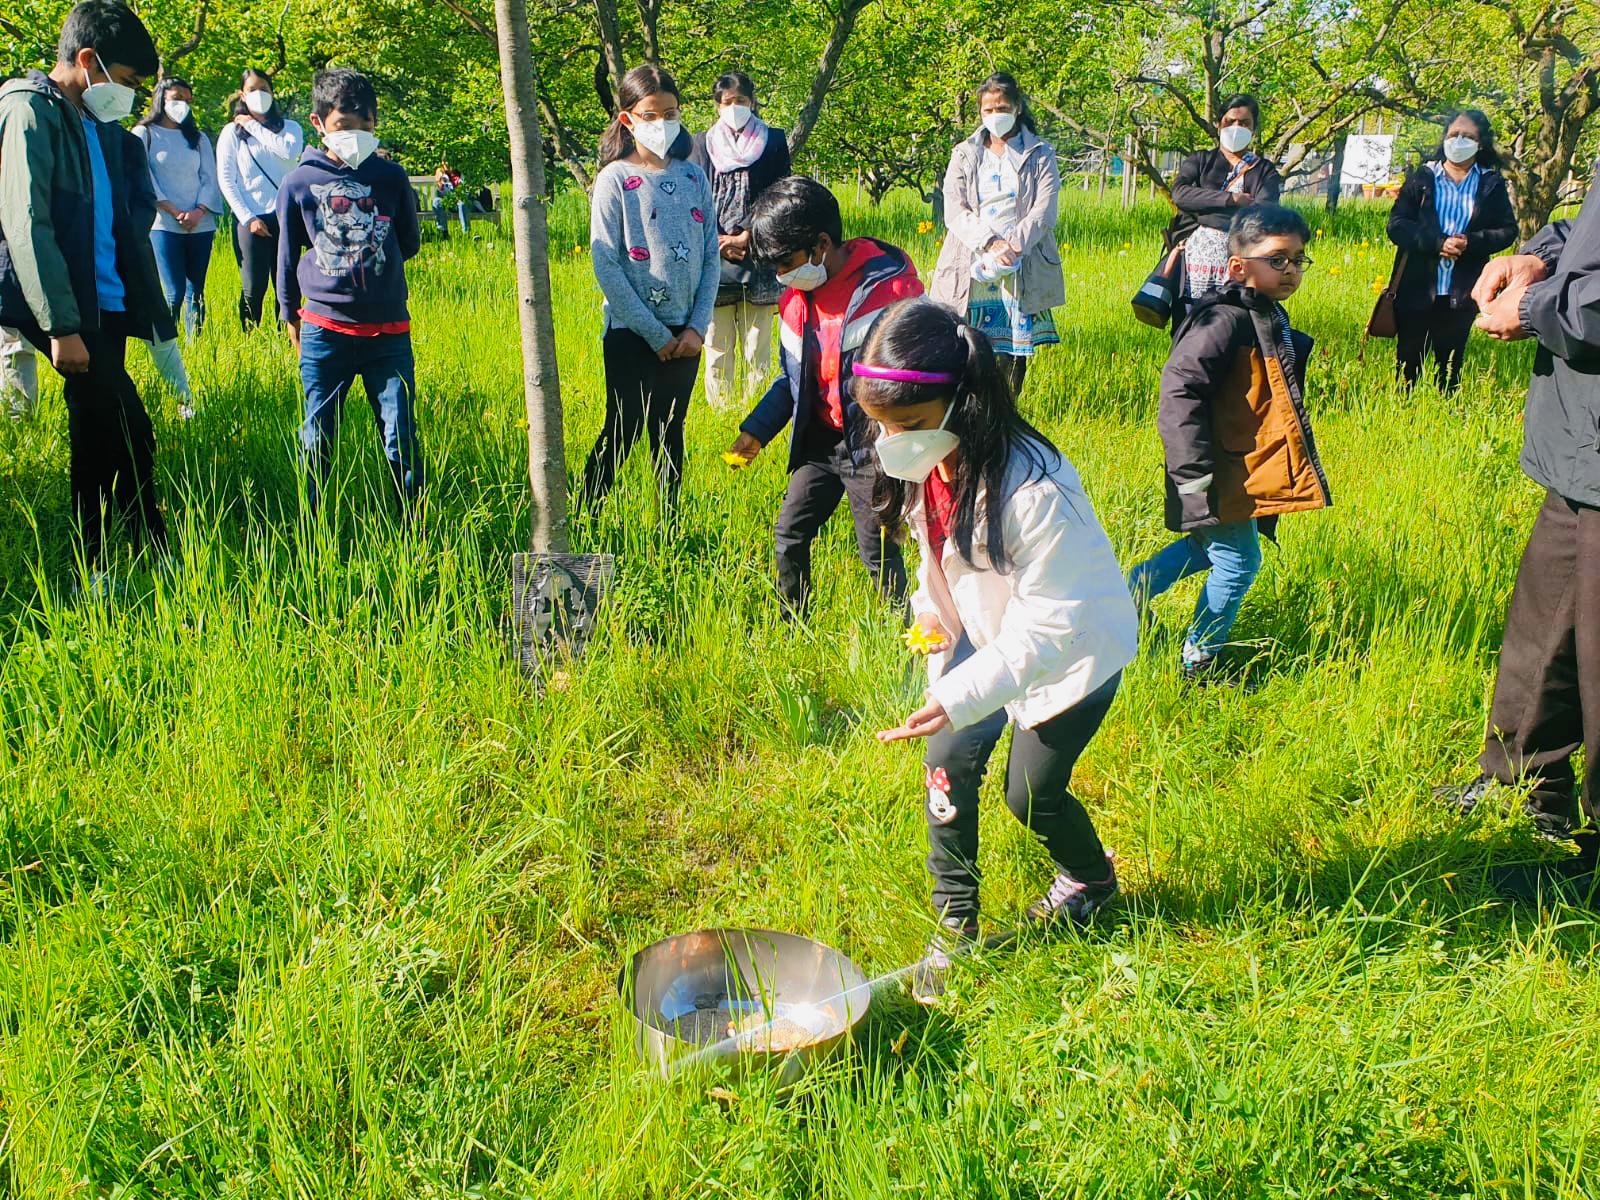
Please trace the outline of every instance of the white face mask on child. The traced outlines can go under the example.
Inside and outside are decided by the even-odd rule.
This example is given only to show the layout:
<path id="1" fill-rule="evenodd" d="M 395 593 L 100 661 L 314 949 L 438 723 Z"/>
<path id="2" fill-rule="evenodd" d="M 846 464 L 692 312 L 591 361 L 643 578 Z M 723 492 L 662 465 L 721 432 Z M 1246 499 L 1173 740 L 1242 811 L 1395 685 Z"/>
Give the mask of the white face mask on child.
<path id="1" fill-rule="evenodd" d="M 826 282 L 829 276 L 825 262 L 814 263 L 809 261 L 791 271 L 777 274 L 776 278 L 780 285 L 803 291 L 812 291 Z"/>
<path id="2" fill-rule="evenodd" d="M 650 121 L 634 118 L 627 128 L 639 145 L 659 158 L 666 158 L 673 143 L 677 140 L 682 128 L 681 122 L 677 120 L 660 120 Z"/>
<path id="3" fill-rule="evenodd" d="M 884 473 L 893 478 L 917 484 L 925 482 L 934 469 L 959 446 L 959 437 L 945 428 L 954 405 L 947 406 L 939 427 L 929 430 L 908 430 L 888 435 L 881 424 L 875 449 Z"/>
<path id="4" fill-rule="evenodd" d="M 378 147 L 378 136 L 370 130 L 354 130 L 324 131 L 322 137 L 324 146 L 352 170 L 357 169 Z"/>

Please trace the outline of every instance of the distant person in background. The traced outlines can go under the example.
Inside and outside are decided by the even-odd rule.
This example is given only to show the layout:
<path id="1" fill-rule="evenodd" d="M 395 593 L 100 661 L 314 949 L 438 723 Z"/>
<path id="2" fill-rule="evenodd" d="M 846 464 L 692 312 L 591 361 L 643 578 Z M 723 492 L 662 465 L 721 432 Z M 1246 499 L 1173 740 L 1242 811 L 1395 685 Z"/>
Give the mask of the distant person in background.
<path id="1" fill-rule="evenodd" d="M 18 331 L 10 327 L 0 326 L 0 400 L 7 404 L 12 421 L 21 421 L 31 416 L 36 409 L 38 400 L 37 354 Z"/>
<path id="2" fill-rule="evenodd" d="M 1407 256 L 1395 299 L 1397 369 L 1410 387 L 1416 383 L 1430 354 L 1434 360 L 1440 389 L 1453 391 L 1459 384 L 1465 348 L 1478 310 L 1472 291 L 1490 257 L 1514 243 L 1518 230 L 1489 119 L 1478 110 L 1462 110 L 1449 117 L 1442 143 L 1421 167 L 1410 172 L 1391 210 L 1387 228 L 1389 239 Z"/>
<path id="3" fill-rule="evenodd" d="M 131 289 L 150 301 L 136 306 L 141 316 L 138 321 L 129 320 L 128 334 L 147 343 L 153 365 L 179 399 L 179 416 L 186 420 L 195 416 L 194 397 L 182 355 L 175 318 L 169 306 L 161 302 L 164 294 L 151 238 L 134 239 L 134 251 L 126 255 L 122 266 Z M 117 130 L 122 147 L 128 223 L 135 230 L 149 229 L 157 214 L 158 204 L 143 140 L 118 125 Z"/>
<path id="4" fill-rule="evenodd" d="M 646 64 L 627 72 L 618 95 L 618 112 L 603 137 L 591 204 L 591 261 L 605 301 L 602 349 L 606 392 L 605 420 L 585 465 L 581 496 L 584 507 L 596 511 L 611 491 L 618 471 L 642 435 L 648 440 L 665 514 L 675 510 L 683 471 L 685 419 L 717 293 L 720 261 L 711 186 L 701 168 L 686 160 L 692 144 L 682 129 L 680 92 L 670 73 Z"/>
<path id="5" fill-rule="evenodd" d="M 217 139 L 217 173 L 220 190 L 235 218 L 234 249 L 241 273 L 240 322 L 246 330 L 261 323 L 266 292 L 276 268 L 280 233 L 276 209 L 278 193 L 285 176 L 297 165 L 305 146 L 302 126 L 284 115 L 275 97 L 271 79 L 264 73 L 250 68 L 241 76 L 241 91 L 232 104 L 232 118 Z"/>
<path id="6" fill-rule="evenodd" d="M 721 75 L 712 90 L 719 117 L 707 132 L 695 135 L 691 158 L 709 177 L 717 211 L 721 281 L 705 351 L 705 394 L 715 409 L 747 408 L 754 390 L 763 389 L 769 379 L 775 306 L 783 290 L 771 269 L 754 265 L 750 251 L 749 211 L 766 189 L 790 173 L 790 156 L 784 131 L 770 127 L 759 117 L 753 81 L 741 71 Z M 737 387 L 742 365 L 743 389 Z"/>
<path id="7" fill-rule="evenodd" d="M 949 229 L 934 274 L 930 294 L 988 335 L 1014 393 L 1020 397 L 1030 359 L 1039 347 L 1060 342 L 1050 309 L 1065 301 L 1063 270 L 1055 238 L 1061 177 L 1054 148 L 1037 136 L 1034 118 L 1014 77 L 997 72 L 978 86 L 977 99 L 982 125 L 974 135 L 954 148 L 943 184 L 945 218 Z"/>
<path id="8" fill-rule="evenodd" d="M 1539 830 L 1550 837 L 1574 837 L 1578 855 L 1535 870 L 1506 868 L 1495 881 L 1504 891 L 1525 895 L 1562 890 L 1592 902 L 1600 856 L 1600 626 L 1600 454 L 1595 450 L 1600 421 L 1600 179 L 1597 175 L 1576 218 L 1550 224 L 1525 245 L 1520 254 L 1492 259 L 1474 287 L 1479 327 L 1496 340 L 1537 339 L 1524 416 L 1521 467 L 1546 493 L 1523 555 L 1506 619 L 1499 667 L 1476 781 L 1441 791 L 1439 797 L 1465 814 L 1509 788 L 1527 789 L 1524 803 Z M 1573 757 L 1582 750 L 1586 766 L 1579 809 Z"/>
<path id="9" fill-rule="evenodd" d="M 450 167 L 447 161 L 441 161 L 434 178 L 436 190 L 432 205 L 433 215 L 441 238 L 448 238 L 448 209 L 455 208 L 463 236 L 469 232 L 468 202 L 461 174 Z"/>
<path id="10" fill-rule="evenodd" d="M 163 287 L 176 321 L 182 312 L 186 330 L 193 337 L 203 328 L 205 313 L 205 284 L 213 247 L 216 214 L 222 211 L 223 203 L 216 176 L 216 158 L 209 139 L 200 131 L 192 113 L 193 92 L 187 80 L 173 76 L 158 82 L 149 111 L 133 131 L 145 144 L 158 210 L 150 234 Z"/>
<path id="11" fill-rule="evenodd" d="M 1184 245 L 1184 287 L 1173 314 L 1175 330 L 1188 304 L 1224 286 L 1229 281 L 1228 229 L 1237 210 L 1255 204 L 1276 204 L 1281 192 L 1281 178 L 1276 165 L 1253 149 L 1262 119 L 1257 99 L 1241 93 L 1225 101 L 1218 123 L 1218 147 L 1190 154 L 1180 166 L 1171 189 L 1171 201 L 1177 210 L 1164 235 L 1168 248 Z"/>

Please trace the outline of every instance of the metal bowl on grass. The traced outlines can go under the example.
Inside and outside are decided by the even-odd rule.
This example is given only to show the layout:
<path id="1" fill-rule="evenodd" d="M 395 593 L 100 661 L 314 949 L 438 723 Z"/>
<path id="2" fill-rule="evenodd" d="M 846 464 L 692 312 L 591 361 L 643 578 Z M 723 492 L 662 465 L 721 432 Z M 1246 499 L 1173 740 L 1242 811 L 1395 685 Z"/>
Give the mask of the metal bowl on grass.
<path id="1" fill-rule="evenodd" d="M 641 1055 L 667 1075 L 691 1061 L 731 1065 L 737 1070 L 775 1071 L 780 1085 L 790 1085 L 815 1066 L 833 1056 L 861 1025 L 870 1006 L 871 990 L 862 971 L 846 956 L 819 942 L 796 935 L 760 929 L 718 928 L 667 937 L 637 952 L 619 975 L 618 992 L 636 1027 L 636 1044 Z"/>

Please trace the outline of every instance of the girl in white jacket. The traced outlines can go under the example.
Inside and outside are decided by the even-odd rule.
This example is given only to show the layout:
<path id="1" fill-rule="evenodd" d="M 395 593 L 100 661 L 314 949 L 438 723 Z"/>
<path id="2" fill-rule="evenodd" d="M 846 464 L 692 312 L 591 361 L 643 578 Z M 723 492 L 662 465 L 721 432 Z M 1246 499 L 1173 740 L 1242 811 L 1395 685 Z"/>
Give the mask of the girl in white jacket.
<path id="1" fill-rule="evenodd" d="M 1070 789 L 1071 771 L 1113 704 L 1123 670 L 1136 654 L 1136 613 L 1113 549 L 1072 466 L 1047 438 L 1022 419 L 988 340 L 971 326 L 931 300 L 913 300 L 894 305 L 878 321 L 853 369 L 857 402 L 877 425 L 880 515 L 888 529 L 908 522 L 921 550 L 912 638 L 932 650 L 926 704 L 879 740 L 928 739 L 925 761 L 933 901 L 943 927 L 913 978 L 913 994 L 926 1004 L 942 995 L 951 952 L 976 937 L 978 910 L 978 793 L 988 760 L 1008 723 L 1016 725 L 1007 768 L 1007 806 L 1040 838 L 1056 863 L 1057 876 L 1027 917 L 1037 925 L 1082 924 L 1117 893 L 1116 873 L 1087 813 Z"/>

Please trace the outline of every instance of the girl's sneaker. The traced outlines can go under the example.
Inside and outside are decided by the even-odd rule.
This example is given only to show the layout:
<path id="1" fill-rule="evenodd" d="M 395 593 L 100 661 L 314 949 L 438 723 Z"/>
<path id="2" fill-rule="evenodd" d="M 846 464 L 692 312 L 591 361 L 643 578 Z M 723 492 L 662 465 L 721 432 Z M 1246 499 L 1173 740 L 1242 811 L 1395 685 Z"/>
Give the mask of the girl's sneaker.
<path id="1" fill-rule="evenodd" d="M 1108 854 L 1106 876 L 1102 881 L 1086 883 L 1066 872 L 1059 872 L 1045 895 L 1027 910 L 1026 920 L 1037 927 L 1053 927 L 1066 924 L 1085 926 L 1094 914 L 1113 900 L 1119 890 L 1115 871 Z"/>
<path id="2" fill-rule="evenodd" d="M 947 978 L 953 958 L 963 953 L 975 944 L 978 936 L 978 924 L 976 919 L 943 918 L 940 923 L 941 929 L 930 942 L 923 958 L 913 969 L 911 980 L 911 993 L 914 1000 L 926 1006 L 937 1005 L 945 995 Z"/>

